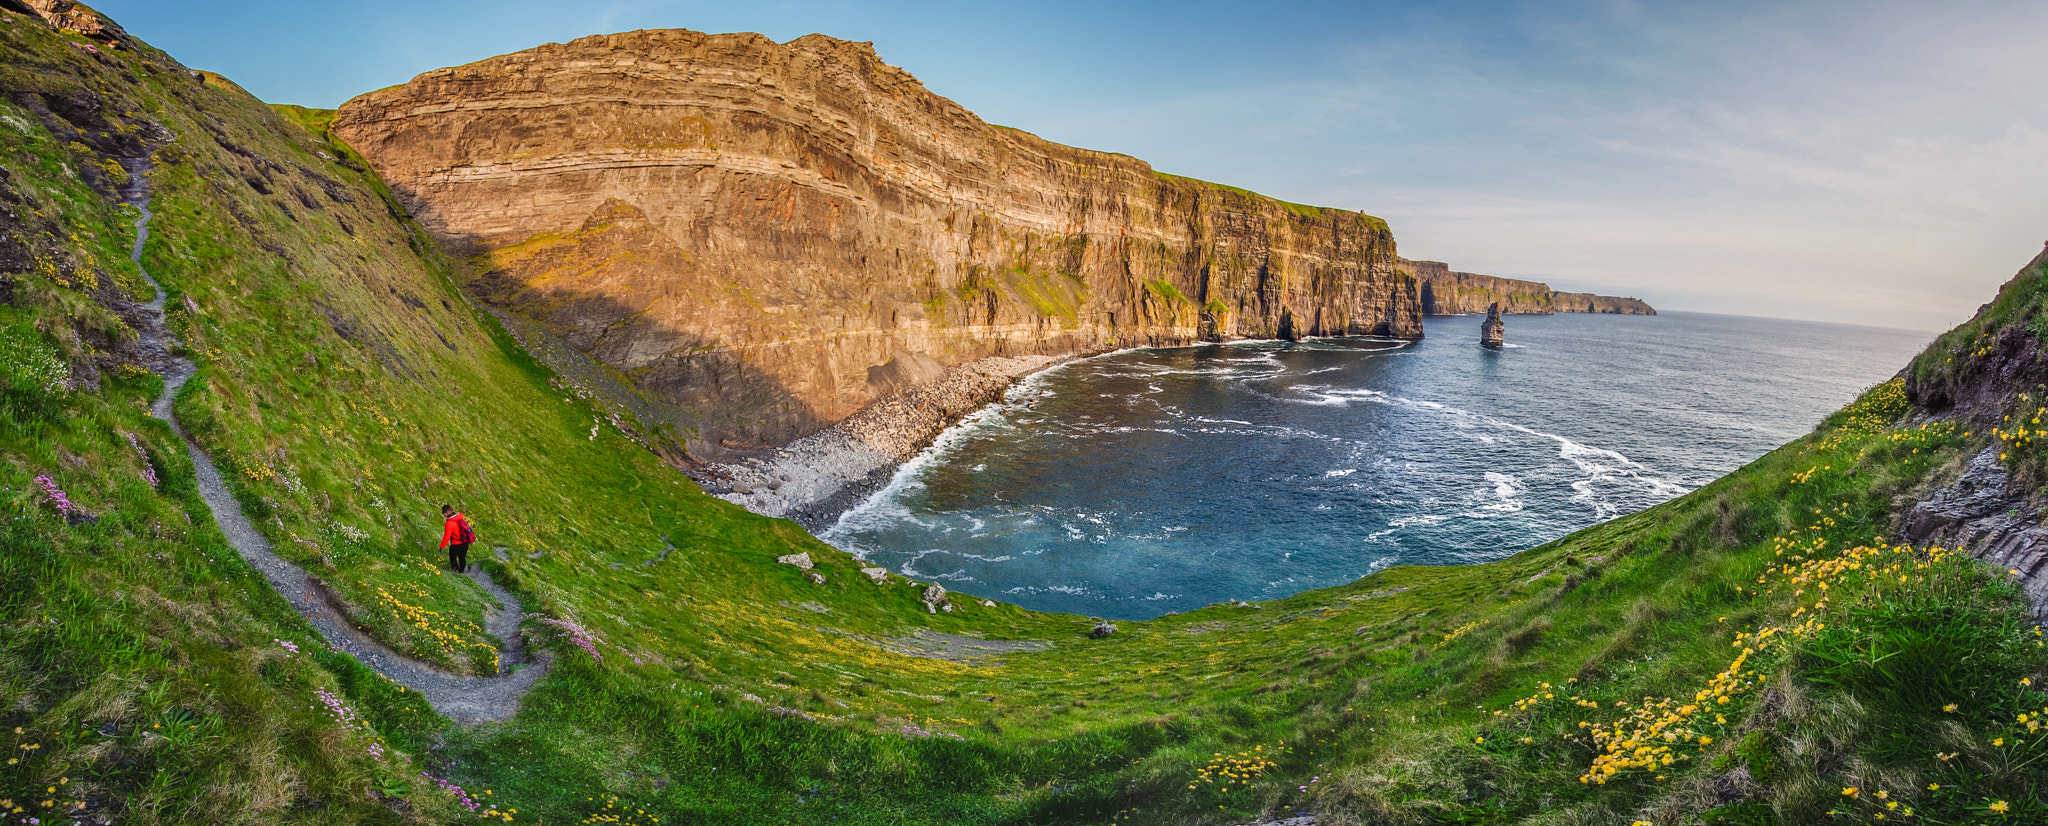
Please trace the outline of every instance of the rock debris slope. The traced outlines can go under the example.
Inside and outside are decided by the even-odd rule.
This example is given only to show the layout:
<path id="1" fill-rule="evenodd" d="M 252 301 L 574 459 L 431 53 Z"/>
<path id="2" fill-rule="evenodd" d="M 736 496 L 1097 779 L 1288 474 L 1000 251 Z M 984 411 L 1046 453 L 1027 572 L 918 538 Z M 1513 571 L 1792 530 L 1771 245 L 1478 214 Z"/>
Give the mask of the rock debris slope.
<path id="1" fill-rule="evenodd" d="M 1394 241 L 1384 221 L 1355 211 L 1294 205 L 1233 188 L 1159 173 L 1137 158 L 1068 147 L 985 122 L 879 58 L 870 45 L 811 35 L 781 45 L 759 35 L 662 30 L 590 37 L 424 74 L 405 85 L 363 95 L 342 107 L 335 124 L 444 243 L 475 258 L 469 286 L 492 303 L 530 317 L 694 419 L 693 451 L 784 444 L 950 366 L 989 356 L 1066 355 L 1123 346 L 1326 335 L 1421 336 L 1417 282 L 1398 269 Z"/>

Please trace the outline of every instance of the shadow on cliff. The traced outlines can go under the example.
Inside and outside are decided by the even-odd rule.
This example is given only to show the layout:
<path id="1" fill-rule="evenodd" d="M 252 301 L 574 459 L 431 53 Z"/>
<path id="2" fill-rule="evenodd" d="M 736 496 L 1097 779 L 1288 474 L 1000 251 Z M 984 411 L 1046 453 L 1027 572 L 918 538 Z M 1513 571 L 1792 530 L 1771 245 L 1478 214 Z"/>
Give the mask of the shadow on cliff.
<path id="1" fill-rule="evenodd" d="M 662 320 L 656 310 L 682 308 L 708 317 L 746 313 L 747 301 L 734 299 L 729 281 L 706 267 L 651 224 L 639 209 L 615 198 L 598 207 L 575 231 L 539 234 L 519 243 L 494 247 L 477 236 L 435 234 L 442 247 L 464 256 L 464 288 L 526 334 L 520 337 L 532 355 L 640 420 L 632 423 L 649 442 L 683 444 L 688 457 L 677 457 L 687 469 L 700 469 L 698 460 L 721 461 L 778 446 L 829 425 L 832 421 L 774 373 L 734 351 L 731 344 Z M 393 190 L 432 226 L 432 212 L 401 186 Z"/>
<path id="2" fill-rule="evenodd" d="M 777 378 L 714 340 L 645 321 L 643 311 L 614 298 L 582 292 L 529 290 L 501 272 L 490 272 L 464 286 L 509 322 L 526 328 L 519 337 L 533 357 L 639 419 L 630 423 L 651 441 L 673 441 L 689 455 L 671 458 L 697 471 L 701 462 L 723 462 L 780 446 L 832 423 Z M 629 355 L 651 351 L 661 354 L 628 370 L 619 367 Z M 514 292 L 539 293 L 533 300 L 505 301 Z M 544 314 L 528 312 L 537 305 L 548 309 Z"/>

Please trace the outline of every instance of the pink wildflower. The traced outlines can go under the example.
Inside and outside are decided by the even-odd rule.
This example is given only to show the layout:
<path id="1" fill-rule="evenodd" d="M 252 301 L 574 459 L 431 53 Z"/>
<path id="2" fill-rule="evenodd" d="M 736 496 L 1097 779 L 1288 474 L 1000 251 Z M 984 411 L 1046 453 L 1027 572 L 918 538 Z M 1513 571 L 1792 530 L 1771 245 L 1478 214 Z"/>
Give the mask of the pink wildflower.
<path id="1" fill-rule="evenodd" d="M 69 501 L 64 491 L 57 487 L 53 479 L 47 475 L 39 475 L 33 479 L 42 489 L 45 499 L 53 504 L 59 515 L 67 518 L 72 514 L 83 510 Z"/>

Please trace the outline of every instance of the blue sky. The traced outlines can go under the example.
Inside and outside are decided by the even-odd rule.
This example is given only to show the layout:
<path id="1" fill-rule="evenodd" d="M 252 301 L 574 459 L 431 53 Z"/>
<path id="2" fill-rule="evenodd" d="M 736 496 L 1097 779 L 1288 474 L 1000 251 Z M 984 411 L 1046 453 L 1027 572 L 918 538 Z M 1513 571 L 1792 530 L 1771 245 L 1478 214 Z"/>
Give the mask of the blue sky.
<path id="1" fill-rule="evenodd" d="M 1449 261 L 1456 269 L 1548 280 L 1554 287 L 1641 296 L 1659 307 L 1940 330 L 1963 320 L 2048 240 L 2048 75 L 2037 56 L 2048 37 L 2048 2 L 1720 2 L 1220 3 L 698 2 L 694 0 L 358 0 L 318 3 L 235 0 L 99 0 L 92 4 L 192 67 L 222 72 L 268 101 L 331 107 L 357 93 L 403 82 L 419 72 L 594 33 L 661 27 L 760 32 L 782 41 L 814 32 L 875 44 L 882 57 L 989 120 L 1074 145 L 1135 155 L 1162 170 L 1242 186 L 1289 200 L 1362 210 L 1390 220 L 1404 256 Z"/>

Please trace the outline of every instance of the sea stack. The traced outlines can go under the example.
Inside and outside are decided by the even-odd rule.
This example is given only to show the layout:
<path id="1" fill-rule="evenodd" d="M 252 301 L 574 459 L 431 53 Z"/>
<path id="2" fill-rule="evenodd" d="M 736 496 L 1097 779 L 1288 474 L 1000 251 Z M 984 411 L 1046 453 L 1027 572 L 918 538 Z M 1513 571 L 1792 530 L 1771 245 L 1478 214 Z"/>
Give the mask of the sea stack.
<path id="1" fill-rule="evenodd" d="M 1504 326 L 1499 303 L 1495 302 L 1489 306 L 1486 318 L 1482 324 L 1481 337 L 1481 345 L 1492 348 L 1500 348 L 1504 346 Z"/>

